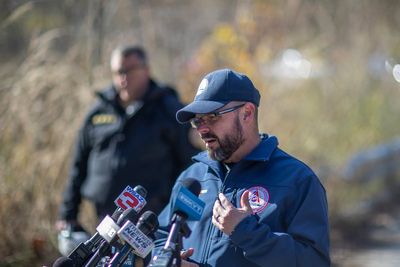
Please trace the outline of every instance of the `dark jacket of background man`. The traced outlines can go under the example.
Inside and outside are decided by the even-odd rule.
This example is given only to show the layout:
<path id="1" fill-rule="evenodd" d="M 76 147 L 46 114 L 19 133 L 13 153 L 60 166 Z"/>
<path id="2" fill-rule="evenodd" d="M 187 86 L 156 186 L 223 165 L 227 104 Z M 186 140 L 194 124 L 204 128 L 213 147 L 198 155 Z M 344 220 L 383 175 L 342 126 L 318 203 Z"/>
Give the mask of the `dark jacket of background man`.
<path id="1" fill-rule="evenodd" d="M 99 218 L 112 214 L 116 207 L 114 203 L 115 199 L 127 185 L 131 186 L 142 185 L 148 192 L 146 210 L 151 210 L 158 213 L 168 200 L 170 191 L 175 180 L 180 171 L 190 164 L 191 158 L 197 151 L 189 142 L 189 128 L 176 123 L 175 113 L 183 106 L 179 100 L 176 93 L 173 89 L 159 85 L 149 77 L 148 86 L 141 97 L 129 103 L 121 104 L 117 84 L 114 79 L 114 85 L 102 92 L 98 93 L 99 99 L 88 114 L 79 132 L 69 178 L 60 210 L 60 219 L 71 222 L 76 221 L 82 196 L 94 203 Z M 116 69 L 114 74 L 124 85 L 128 78 L 120 75 L 137 75 L 123 73 L 133 70 Z"/>

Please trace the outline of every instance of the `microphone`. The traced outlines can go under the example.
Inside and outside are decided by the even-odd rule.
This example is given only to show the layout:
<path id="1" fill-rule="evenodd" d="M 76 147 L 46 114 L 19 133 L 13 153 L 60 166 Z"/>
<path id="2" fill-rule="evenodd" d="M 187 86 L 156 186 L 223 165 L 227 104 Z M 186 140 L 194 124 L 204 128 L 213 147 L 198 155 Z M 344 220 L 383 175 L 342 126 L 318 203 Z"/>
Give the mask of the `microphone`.
<path id="1" fill-rule="evenodd" d="M 100 236 L 104 239 L 99 246 L 96 251 L 86 264 L 85 267 L 92 267 L 96 266 L 99 261 L 100 261 L 102 257 L 108 256 L 111 252 L 111 246 L 115 246 L 119 249 L 122 248 L 122 244 L 118 243 L 118 237 L 117 233 L 125 223 L 136 219 L 137 213 L 133 208 L 131 208 L 124 211 L 118 219 L 116 224 L 111 218 L 112 217 L 106 216 L 104 219 L 96 229 Z"/>
<path id="2" fill-rule="evenodd" d="M 173 201 L 173 213 L 183 217 L 187 220 L 198 220 L 200 219 L 204 209 L 205 203 L 198 198 L 201 190 L 201 186 L 199 182 L 192 178 L 188 178 L 181 183 L 178 188 L 178 192 L 176 197 Z"/>
<path id="3" fill-rule="evenodd" d="M 147 236 L 152 235 L 158 228 L 159 224 L 157 216 L 154 212 L 150 211 L 146 211 L 139 219 L 136 226 L 129 221 L 124 224 L 118 232 L 119 237 L 126 242 L 124 246 L 116 253 L 114 255 L 109 264 L 112 267 L 117 266 L 121 266 L 125 261 L 131 251 L 132 251 L 141 258 L 145 258 L 151 251 L 155 247 L 152 239 Z"/>
<path id="4" fill-rule="evenodd" d="M 118 220 L 120 216 L 122 216 L 123 211 L 131 208 L 135 210 L 136 214 L 145 206 L 146 202 L 145 198 L 147 195 L 147 190 L 143 186 L 139 185 L 135 186 L 133 189 L 128 185 L 120 194 L 114 202 L 117 206 L 117 208 L 112 215 L 111 218 L 104 218 L 100 224 L 107 228 L 107 226 Z M 67 256 L 74 262 L 73 266 L 81 266 L 87 262 L 90 258 L 93 253 L 94 249 L 98 247 L 104 239 L 102 235 L 97 231 L 91 238 L 83 243 L 81 243 Z M 109 229 L 111 226 L 108 226 Z"/>
<path id="5" fill-rule="evenodd" d="M 146 203 L 145 197 L 147 196 L 147 190 L 143 186 L 139 185 L 135 186 L 133 189 L 128 185 L 120 194 L 114 202 L 116 204 L 117 208 L 111 217 L 116 222 L 123 212 L 129 208 L 134 209 L 138 214 L 142 209 Z M 103 240 L 101 236 L 97 232 L 88 242 L 92 249 L 98 245 Z"/>
<path id="6" fill-rule="evenodd" d="M 182 238 L 187 237 L 192 233 L 185 220 L 198 220 L 200 219 L 204 209 L 205 203 L 197 197 L 201 190 L 201 186 L 199 182 L 192 178 L 188 178 L 182 182 L 182 183 L 178 188 L 178 192 L 173 202 L 173 215 L 171 220 L 172 224 L 171 229 L 164 247 L 159 254 L 154 257 L 148 267 L 162 267 L 179 266 L 181 265 L 180 252 L 182 245 Z"/>
<path id="7" fill-rule="evenodd" d="M 70 258 L 66 257 L 61 257 L 59 258 L 53 263 L 52 267 L 72 267 L 74 266 L 73 262 Z"/>
<path id="8" fill-rule="evenodd" d="M 146 205 L 146 201 L 145 198 L 147 195 L 147 190 L 143 187 L 139 185 L 132 189 L 129 185 L 124 189 L 124 190 L 118 197 L 114 202 L 118 207 L 124 210 L 128 209 L 129 207 L 134 209 L 136 212 L 140 212 L 142 208 Z"/>

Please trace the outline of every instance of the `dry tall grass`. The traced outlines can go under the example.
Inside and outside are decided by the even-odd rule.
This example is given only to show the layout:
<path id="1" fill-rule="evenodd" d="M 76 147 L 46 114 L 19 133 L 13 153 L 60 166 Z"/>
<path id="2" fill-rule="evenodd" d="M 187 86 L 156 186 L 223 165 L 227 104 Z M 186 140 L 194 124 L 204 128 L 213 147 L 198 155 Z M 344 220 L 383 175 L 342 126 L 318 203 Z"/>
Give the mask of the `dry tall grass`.
<path id="1" fill-rule="evenodd" d="M 88 84 L 83 70 L 74 60 L 74 50 L 61 51 L 56 47 L 57 43 L 63 39 L 63 33 L 58 31 L 51 31 L 33 40 L 26 58 L 21 63 L 12 76 L 6 77 L 6 81 L 1 93 L 1 105 L 2 109 L 0 146 L 2 158 L 0 188 L 1 201 L 0 210 L 0 226 L 6 231 L 0 231 L 0 249 L 1 261 L 15 266 L 16 262 L 25 261 L 32 257 L 47 257 L 49 252 L 55 256 L 55 233 L 53 228 L 64 182 L 74 138 L 85 111 L 92 100 L 91 94 L 93 90 Z"/>
<path id="2" fill-rule="evenodd" d="M 108 51 L 118 40 L 131 41 L 141 40 L 148 49 L 156 74 L 176 83 L 184 100 L 191 100 L 201 76 L 216 68 L 228 66 L 247 73 L 253 79 L 263 95 L 263 101 L 260 110 L 260 125 L 262 129 L 279 137 L 283 148 L 304 160 L 319 172 L 328 191 L 332 218 L 367 196 L 361 192 L 365 189 L 372 195 L 385 186 L 381 184 L 365 187 L 351 185 L 340 179 L 342 168 L 351 154 L 362 148 L 386 141 L 400 134 L 397 123 L 400 112 L 400 97 L 399 84 L 387 73 L 370 73 L 368 67 L 370 56 L 377 51 L 400 59 L 399 42 L 396 26 L 400 16 L 396 15 L 397 1 L 319 1 L 296 0 L 287 2 L 275 1 L 235 1 L 218 1 L 218 7 L 211 1 L 201 1 L 201 10 L 195 2 L 168 1 L 163 4 L 153 6 L 154 1 L 103 1 L 107 4 L 104 26 L 98 33 L 108 40 L 97 45 Z M 77 27 L 69 31 L 47 29 L 32 34 L 28 51 L 19 57 L 18 66 L 1 64 L 0 78 L 0 229 L 0 266 L 20 266 L 48 264 L 58 256 L 56 249 L 56 233 L 53 226 L 66 177 L 75 135 L 85 113 L 93 99 L 93 91 L 109 82 L 107 61 L 96 64 L 90 57 L 96 40 L 86 41 L 85 30 L 83 10 L 68 10 L 74 15 L 64 29 Z M 276 78 L 269 74 L 273 63 L 285 48 L 298 48 L 315 63 L 327 64 L 327 75 L 320 78 L 296 81 Z M 90 216 L 84 218 L 84 224 L 94 226 Z M 65 0 L 65 5 L 71 8 L 76 6 Z M 33 20 L 23 21 L 30 28 Z M 64 20 L 68 19 L 62 11 L 58 11 Z M 224 24 L 215 24 L 222 16 Z M 53 5 L 53 18 L 58 16 Z M 41 3 L 37 0 L 32 10 Z M 85 211 L 90 211 L 85 203 Z M 87 3 L 82 1 L 80 8 Z"/>

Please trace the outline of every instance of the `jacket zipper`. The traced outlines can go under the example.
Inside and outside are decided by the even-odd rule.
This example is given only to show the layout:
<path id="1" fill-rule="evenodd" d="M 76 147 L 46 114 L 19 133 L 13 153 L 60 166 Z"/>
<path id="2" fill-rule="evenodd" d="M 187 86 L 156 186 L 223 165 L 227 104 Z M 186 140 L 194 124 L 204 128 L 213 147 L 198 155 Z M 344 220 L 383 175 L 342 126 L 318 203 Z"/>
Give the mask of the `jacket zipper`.
<path id="1" fill-rule="evenodd" d="M 214 226 L 211 221 L 210 221 L 207 232 L 207 236 L 209 237 L 211 237 L 206 239 L 205 249 L 204 249 L 202 257 L 202 264 L 206 265 L 208 257 L 210 252 L 213 239 L 213 238 L 215 231 L 219 231 L 220 233 L 217 233 L 217 237 L 218 237 L 222 235 L 222 231 L 221 231 Z M 221 193 L 223 193 L 225 189 L 227 178 L 230 172 L 228 169 L 223 180 L 222 186 L 221 187 L 218 192 L 218 194 Z"/>
<path id="2" fill-rule="evenodd" d="M 239 189 L 235 187 L 233 188 L 232 197 L 231 196 L 230 201 L 235 207 L 236 199 L 236 194 L 238 190 Z M 223 233 L 221 230 L 218 230 L 217 237 L 222 237 Z"/>

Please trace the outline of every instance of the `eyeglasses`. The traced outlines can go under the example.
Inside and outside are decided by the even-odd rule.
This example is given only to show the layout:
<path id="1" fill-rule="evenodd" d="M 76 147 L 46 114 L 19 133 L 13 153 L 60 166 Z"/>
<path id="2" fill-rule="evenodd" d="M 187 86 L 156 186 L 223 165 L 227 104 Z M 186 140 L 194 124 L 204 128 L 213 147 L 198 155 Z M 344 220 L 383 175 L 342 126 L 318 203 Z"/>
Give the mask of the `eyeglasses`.
<path id="1" fill-rule="evenodd" d="M 122 68 L 114 71 L 113 73 L 116 75 L 127 75 L 133 71 L 136 71 L 140 69 L 144 68 L 144 65 L 135 65 L 137 66 L 133 66 L 129 68 Z"/>
<path id="2" fill-rule="evenodd" d="M 206 115 L 199 117 L 195 117 L 190 120 L 191 125 L 193 128 L 197 128 L 202 125 L 204 124 L 208 124 L 210 125 L 214 123 L 218 120 L 220 116 L 227 113 L 232 112 L 244 106 L 246 104 L 243 104 L 236 106 L 223 110 L 206 114 Z"/>

